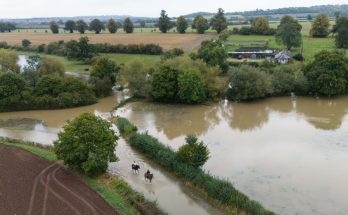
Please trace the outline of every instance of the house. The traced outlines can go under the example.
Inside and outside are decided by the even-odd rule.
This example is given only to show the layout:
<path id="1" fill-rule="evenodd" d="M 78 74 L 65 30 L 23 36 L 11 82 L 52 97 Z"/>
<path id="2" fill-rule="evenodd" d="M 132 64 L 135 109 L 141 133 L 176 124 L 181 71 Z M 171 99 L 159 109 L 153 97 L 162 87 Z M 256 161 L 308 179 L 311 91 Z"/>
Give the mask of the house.
<path id="1" fill-rule="evenodd" d="M 282 51 L 278 53 L 275 55 L 275 59 L 276 63 L 281 64 L 288 64 L 290 63 L 292 58 L 291 56 L 291 52 L 289 50 L 285 50 L 283 51 Z"/>

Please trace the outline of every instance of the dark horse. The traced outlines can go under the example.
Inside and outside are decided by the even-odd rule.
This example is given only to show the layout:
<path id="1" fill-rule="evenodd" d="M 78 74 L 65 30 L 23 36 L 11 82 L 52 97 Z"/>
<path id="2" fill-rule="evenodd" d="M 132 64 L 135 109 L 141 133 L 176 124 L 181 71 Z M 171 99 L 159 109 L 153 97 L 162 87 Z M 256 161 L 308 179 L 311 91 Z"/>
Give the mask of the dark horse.
<path id="1" fill-rule="evenodd" d="M 149 172 L 147 172 L 144 174 L 145 180 L 145 181 L 148 180 L 150 181 L 151 184 L 153 178 L 154 178 L 153 174 Z"/>
<path id="2" fill-rule="evenodd" d="M 138 172 L 139 173 L 140 166 L 137 164 L 132 164 L 132 171 L 133 169 L 136 174 Z"/>

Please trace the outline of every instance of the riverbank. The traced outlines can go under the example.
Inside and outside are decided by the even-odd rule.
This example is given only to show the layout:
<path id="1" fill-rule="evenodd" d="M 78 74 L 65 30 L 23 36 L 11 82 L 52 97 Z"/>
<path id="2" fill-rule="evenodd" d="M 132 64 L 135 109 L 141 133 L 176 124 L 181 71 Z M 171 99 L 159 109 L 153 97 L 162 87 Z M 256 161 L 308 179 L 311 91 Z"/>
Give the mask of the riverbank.
<path id="1" fill-rule="evenodd" d="M 96 178 L 91 178 L 86 176 L 82 176 L 84 182 L 94 190 L 110 204 L 114 208 L 121 214 L 131 215 L 136 214 L 148 214 L 159 215 L 166 214 L 153 202 L 147 201 L 142 194 L 135 191 L 123 180 L 111 175 L 106 173 Z M 0 143 L 8 146 L 15 147 L 19 148 L 37 155 L 46 159 L 50 161 L 58 161 L 53 151 L 53 148 L 48 146 L 43 146 L 39 144 L 4 138 L 0 139 Z"/>
<path id="2" fill-rule="evenodd" d="M 117 126 L 121 134 L 131 146 L 152 160 L 184 181 L 191 186 L 195 188 L 209 201 L 229 214 L 255 214 L 259 215 L 266 214 L 274 214 L 274 213 L 263 208 L 258 202 L 251 200 L 242 193 L 235 189 L 231 183 L 211 175 L 200 169 L 195 168 L 179 160 L 176 156 L 175 152 L 170 148 L 161 143 L 155 138 L 146 133 L 142 134 L 137 132 L 137 127 L 132 124 L 125 118 L 113 118 L 112 120 Z"/>

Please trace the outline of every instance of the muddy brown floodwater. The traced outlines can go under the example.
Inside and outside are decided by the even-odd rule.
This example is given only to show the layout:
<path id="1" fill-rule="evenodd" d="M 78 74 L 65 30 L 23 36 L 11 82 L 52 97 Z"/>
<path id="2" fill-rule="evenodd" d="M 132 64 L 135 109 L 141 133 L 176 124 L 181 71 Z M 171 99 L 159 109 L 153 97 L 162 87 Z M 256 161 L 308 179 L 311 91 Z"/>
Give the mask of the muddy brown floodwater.
<path id="1" fill-rule="evenodd" d="M 229 179 L 238 189 L 253 199 L 259 201 L 267 208 L 280 214 L 291 215 L 295 214 L 318 215 L 322 214 L 341 215 L 348 214 L 348 97 L 342 97 L 333 99 L 295 98 L 286 97 L 269 99 L 257 102 L 240 104 L 223 102 L 206 106 L 167 105 L 150 103 L 132 103 L 117 111 L 119 115 L 127 117 L 143 131 L 147 131 L 158 138 L 164 143 L 175 149 L 182 145 L 186 134 L 196 134 L 209 146 L 211 157 L 204 167 L 213 174 Z"/>
<path id="2" fill-rule="evenodd" d="M 198 197 L 194 191 L 189 189 L 178 180 L 167 173 L 160 168 L 132 150 L 121 138 L 116 148 L 116 152 L 120 161 L 110 164 L 108 171 L 124 179 L 134 188 L 138 191 L 143 193 L 147 198 L 156 201 L 163 210 L 170 214 L 184 214 L 201 215 L 210 214 L 210 212 L 215 210 L 206 202 L 202 199 Z M 115 107 L 117 103 L 125 97 L 119 93 L 118 96 L 114 96 L 102 99 L 97 104 L 78 108 L 58 110 L 30 111 L 26 111 L 7 113 L 0 113 L 0 136 L 13 138 L 36 142 L 47 145 L 51 145 L 57 138 L 57 134 L 62 128 L 66 122 L 84 112 L 92 112 L 105 118 L 109 118 L 111 115 L 110 111 Z M 155 177 L 152 184 L 144 182 L 143 174 L 148 168 L 153 172 Z M 131 163 L 135 160 L 140 164 L 141 168 L 140 174 L 134 174 L 131 170 Z"/>

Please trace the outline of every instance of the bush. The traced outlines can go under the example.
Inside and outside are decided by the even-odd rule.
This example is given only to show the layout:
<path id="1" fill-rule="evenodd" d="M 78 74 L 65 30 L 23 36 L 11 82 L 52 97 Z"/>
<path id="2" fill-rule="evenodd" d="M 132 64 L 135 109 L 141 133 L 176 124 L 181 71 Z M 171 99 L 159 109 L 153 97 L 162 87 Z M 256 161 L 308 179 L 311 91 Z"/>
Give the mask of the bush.
<path id="1" fill-rule="evenodd" d="M 137 127 L 132 124 L 127 120 L 129 119 L 123 118 L 118 118 L 116 122 L 118 128 L 121 134 L 129 136 L 127 135 L 131 135 L 130 134 L 137 131 L 138 130 Z"/>
<path id="2" fill-rule="evenodd" d="M 23 39 L 22 42 L 23 49 L 24 48 L 26 48 L 30 46 L 31 42 L 27 39 Z"/>
<path id="3" fill-rule="evenodd" d="M 184 52 L 183 50 L 178 48 L 174 48 L 174 49 L 169 50 L 165 52 L 164 53 L 162 56 L 162 60 L 165 60 L 173 58 L 180 56 L 181 56 L 185 53 Z"/>
<path id="4" fill-rule="evenodd" d="M 111 128 L 111 123 L 91 113 L 84 113 L 73 120 L 64 126 L 64 130 L 58 134 L 58 140 L 54 142 L 55 149 L 54 149 L 58 159 L 63 160 L 66 165 L 83 173 L 89 176 L 97 176 L 105 172 L 108 166 L 108 162 L 115 162 L 117 159 L 115 152 L 116 142 L 118 138 Z"/>
<path id="5" fill-rule="evenodd" d="M 182 146 L 178 149 L 177 154 L 178 158 L 184 162 L 196 168 L 202 167 L 206 162 L 209 158 L 209 151 L 206 145 L 205 146 L 203 142 L 198 142 L 198 138 L 194 135 L 188 135 L 186 138 L 186 144 Z"/>
<path id="6" fill-rule="evenodd" d="M 233 68 L 230 72 L 230 85 L 227 92 L 227 98 L 234 101 L 253 100 L 266 97 L 272 93 L 272 83 L 271 78 L 269 74 L 263 71 L 253 67 L 247 66 L 242 66 L 239 68 Z"/>
<path id="7" fill-rule="evenodd" d="M 226 64 L 227 66 L 226 60 L 228 56 L 226 51 L 221 42 L 222 41 L 217 40 L 213 40 L 211 41 L 203 41 L 199 50 L 198 49 L 198 53 L 197 57 L 201 59 L 207 63 L 207 65 L 212 66 L 219 66 L 225 73 L 226 71 Z"/>
<path id="8" fill-rule="evenodd" d="M 326 96 L 332 96 L 344 94 L 347 92 L 348 74 L 348 60 L 343 52 L 335 51 L 322 51 L 316 55 L 315 54 L 314 60 L 306 66 L 305 71 L 305 75 L 309 83 L 311 92 L 314 93 Z"/>
<path id="9" fill-rule="evenodd" d="M 103 53 L 115 53 L 134 54 L 138 54 L 155 55 L 159 55 L 163 53 L 163 48 L 156 44 L 132 44 L 126 45 L 120 44 L 114 45 L 106 43 L 102 44 L 98 43 L 100 44 L 94 44 L 93 46 L 96 52 Z"/>
<path id="10" fill-rule="evenodd" d="M 65 68 L 63 64 L 56 58 L 52 57 L 46 57 L 42 59 L 38 65 L 38 71 L 37 71 L 40 76 L 48 75 L 52 75 L 52 74 L 56 75 L 63 76 L 65 72 Z"/>
<path id="11" fill-rule="evenodd" d="M 302 62 L 304 61 L 304 58 L 302 54 L 298 53 L 299 54 L 295 54 L 293 57 L 294 60 Z"/>

